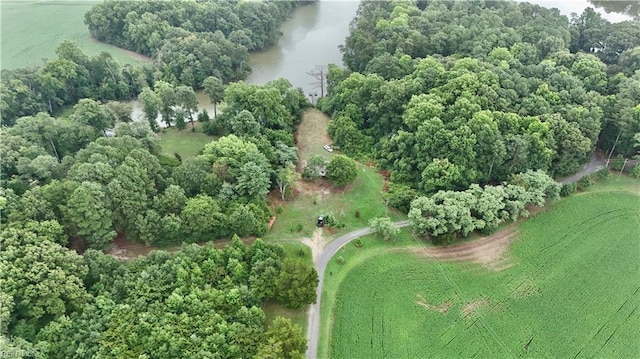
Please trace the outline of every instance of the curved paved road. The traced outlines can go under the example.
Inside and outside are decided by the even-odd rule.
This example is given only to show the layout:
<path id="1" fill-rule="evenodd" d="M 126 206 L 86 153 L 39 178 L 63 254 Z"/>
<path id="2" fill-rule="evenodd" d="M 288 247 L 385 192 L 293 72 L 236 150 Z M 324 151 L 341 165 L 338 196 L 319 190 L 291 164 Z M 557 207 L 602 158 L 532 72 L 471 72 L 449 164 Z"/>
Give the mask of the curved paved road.
<path id="1" fill-rule="evenodd" d="M 308 322 L 307 335 L 308 349 L 306 355 L 307 359 L 317 359 L 317 354 L 320 324 L 320 308 L 321 304 L 324 279 L 324 272 L 329 261 L 338 250 L 346 244 L 355 239 L 361 237 L 370 233 L 370 227 L 361 229 L 357 230 L 348 233 L 335 239 L 326 246 L 318 256 L 314 264 L 319 276 L 319 282 L 316 293 L 316 303 L 309 306 L 308 314 Z M 583 166 L 583 167 L 577 174 L 557 180 L 561 183 L 571 183 L 576 181 L 585 175 L 593 173 L 605 167 L 607 161 L 593 153 L 589 162 Z M 409 225 L 409 221 L 401 221 L 394 223 L 397 227 L 405 227 Z"/>
<path id="2" fill-rule="evenodd" d="M 360 229 L 350 232 L 335 239 L 326 246 L 318 256 L 314 264 L 319 276 L 319 283 L 316 292 L 316 303 L 309 306 L 308 313 L 308 322 L 307 335 L 308 349 L 305 357 L 311 359 L 317 359 L 317 354 L 320 324 L 320 311 L 325 270 L 329 261 L 339 249 L 354 239 L 364 236 L 370 233 L 370 227 Z M 405 227 L 409 225 L 409 221 L 400 221 L 394 223 L 397 228 Z"/>

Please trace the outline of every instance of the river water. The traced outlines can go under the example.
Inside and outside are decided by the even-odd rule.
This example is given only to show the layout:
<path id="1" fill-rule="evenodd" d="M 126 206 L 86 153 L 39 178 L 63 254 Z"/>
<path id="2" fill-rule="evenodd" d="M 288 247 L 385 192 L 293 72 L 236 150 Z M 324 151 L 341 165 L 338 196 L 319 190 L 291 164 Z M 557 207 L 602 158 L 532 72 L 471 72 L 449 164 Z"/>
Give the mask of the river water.
<path id="1" fill-rule="evenodd" d="M 341 54 L 338 47 L 349 33 L 349 25 L 356 13 L 360 1 L 328 1 L 324 0 L 295 9 L 288 20 L 284 22 L 281 28 L 282 35 L 278 42 L 265 51 L 250 54 L 249 62 L 253 70 L 246 82 L 260 84 L 283 77 L 287 79 L 296 87 L 301 88 L 310 99 L 315 99 L 314 94 L 320 95 L 320 91 L 314 78 L 307 73 L 316 71 L 318 67 L 332 63 L 342 65 Z M 638 1 L 572 0 L 568 1 L 558 0 L 528 0 L 541 6 L 558 8 L 562 14 L 569 17 L 571 13 L 580 14 L 587 7 L 594 7 L 603 17 L 612 22 L 618 22 L 632 19 L 631 16 L 620 13 L 625 10 L 632 11 L 638 16 Z M 213 114 L 213 107 L 205 94 L 198 90 L 197 95 L 200 108 Z M 136 101 L 130 101 L 133 108 L 132 119 L 143 119 L 142 106 Z"/>

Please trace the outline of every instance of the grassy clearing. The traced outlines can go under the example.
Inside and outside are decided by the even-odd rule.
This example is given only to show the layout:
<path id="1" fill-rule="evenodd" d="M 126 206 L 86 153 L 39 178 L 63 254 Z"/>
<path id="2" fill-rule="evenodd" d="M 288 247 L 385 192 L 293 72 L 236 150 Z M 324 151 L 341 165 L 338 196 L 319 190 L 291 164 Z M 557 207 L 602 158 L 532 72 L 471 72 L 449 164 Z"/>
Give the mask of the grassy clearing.
<path id="1" fill-rule="evenodd" d="M 339 223 L 344 224 L 344 228 L 338 229 L 333 233 L 337 235 L 351 230 L 368 226 L 368 222 L 370 218 L 385 216 L 397 220 L 403 217 L 389 209 L 385 204 L 381 194 L 383 183 L 382 176 L 373 169 L 359 163 L 359 175 L 355 183 L 345 189 L 335 189 L 326 181 L 320 181 L 316 184 L 308 185 L 302 184 L 306 188 L 293 199 L 283 203 L 277 202 L 276 206 L 282 206 L 282 213 L 276 214 L 277 218 L 271 230 L 265 238 L 287 239 L 305 237 L 309 237 L 315 229 L 317 216 L 330 214 L 336 217 Z M 298 231 L 298 225 L 302 225 L 302 230 Z M 359 218 L 356 217 L 356 211 L 359 211 Z"/>
<path id="2" fill-rule="evenodd" d="M 345 358 L 500 357 L 640 357 L 640 351 L 635 344 L 640 340 L 640 310 L 640 290 L 637 285 L 640 274 L 640 197 L 636 196 L 640 182 L 623 177 L 594 186 L 588 192 L 556 202 L 549 210 L 521 224 L 519 234 L 508 253 L 515 263 L 512 267 L 496 272 L 473 264 L 439 262 L 419 257 L 394 247 L 418 244 L 408 234 L 396 243 L 368 240 L 362 249 L 347 245 L 332 261 L 327 269 L 323 306 L 323 320 L 319 357 Z M 346 260 L 342 267 L 335 262 L 338 255 Z M 332 318 L 334 325 L 327 325 L 327 318 Z"/>
<path id="3" fill-rule="evenodd" d="M 317 216 L 330 214 L 336 217 L 344 227 L 330 233 L 337 235 L 351 230 L 368 226 L 368 220 L 375 217 L 386 216 L 397 220 L 405 217 L 394 212 L 387 207 L 381 195 L 383 184 L 383 177 L 373 168 L 359 164 L 359 175 L 354 184 L 344 189 L 334 188 L 327 180 L 320 180 L 314 183 L 300 181 L 297 187 L 295 198 L 283 202 L 274 200 L 274 209 L 282 206 L 282 213 L 277 214 L 277 219 L 266 238 L 281 239 L 292 239 L 311 236 L 315 228 Z M 335 153 L 330 153 L 323 149 L 323 145 L 331 143 L 327 133 L 329 117 L 315 109 L 309 109 L 304 115 L 301 123 L 298 128 L 297 137 L 298 154 L 300 159 L 304 161 L 314 154 L 320 154 L 328 159 Z M 356 218 L 356 211 L 360 213 Z M 298 224 L 303 229 L 299 230 Z"/>
<path id="4" fill-rule="evenodd" d="M 91 38 L 87 27 L 84 23 L 84 14 L 94 5 L 100 1 L 8 1 L 3 0 L 0 4 L 1 16 L 1 69 L 10 69 L 42 65 L 44 59 L 49 59 L 55 57 L 55 49 L 64 40 L 71 40 L 77 42 L 80 48 L 90 56 L 96 55 L 103 51 L 109 52 L 122 64 L 128 63 L 133 64 L 148 61 L 145 57 L 117 47 L 98 42 Z"/>
<path id="5" fill-rule="evenodd" d="M 330 118 L 317 109 L 312 108 L 307 110 L 303 116 L 303 120 L 298 127 L 297 132 L 297 143 L 299 159 L 303 162 L 313 155 L 321 155 L 329 159 L 333 154 L 326 151 L 323 146 L 332 143 L 327 133 L 327 129 L 330 119 Z"/>
<path id="6" fill-rule="evenodd" d="M 189 123 L 186 129 L 180 130 L 174 127 L 162 129 L 160 135 L 160 144 L 165 155 L 172 156 L 177 153 L 184 159 L 192 158 L 196 156 L 203 147 L 208 143 L 216 139 L 216 137 L 207 135 L 200 130 L 199 125 L 201 124 L 196 124 L 196 130 L 194 133 L 191 129 L 191 125 Z"/>

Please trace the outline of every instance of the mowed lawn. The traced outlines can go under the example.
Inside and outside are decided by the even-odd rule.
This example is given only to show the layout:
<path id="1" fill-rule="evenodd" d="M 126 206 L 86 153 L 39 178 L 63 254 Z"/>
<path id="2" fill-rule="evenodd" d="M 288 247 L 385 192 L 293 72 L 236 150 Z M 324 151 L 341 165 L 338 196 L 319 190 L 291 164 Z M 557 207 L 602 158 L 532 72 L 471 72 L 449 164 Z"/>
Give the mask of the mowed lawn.
<path id="1" fill-rule="evenodd" d="M 518 236 L 507 253 L 512 266 L 497 272 L 471 263 L 441 262 L 418 256 L 400 247 L 415 246 L 420 242 L 407 235 L 397 243 L 366 242 L 361 250 L 349 245 L 334 258 L 327 269 L 325 295 L 335 294 L 335 299 L 323 301 L 323 325 L 319 358 L 485 358 L 540 357 L 581 358 L 587 357 L 624 358 L 640 357 L 640 261 L 640 199 L 637 181 L 623 180 L 631 186 L 621 186 L 615 179 L 589 192 L 573 196 L 554 203 L 550 209 L 520 224 Z M 336 264 L 337 256 L 342 256 L 346 264 Z M 332 320 L 331 328 L 326 327 L 329 316 Z"/>
<path id="2" fill-rule="evenodd" d="M 196 130 L 194 133 L 191 129 L 191 125 L 187 123 L 187 127 L 183 130 L 179 130 L 175 127 L 167 128 L 162 129 L 159 134 L 160 138 L 160 144 L 164 155 L 173 156 L 177 153 L 184 159 L 192 158 L 198 155 L 198 154 L 206 144 L 216 139 L 216 137 L 208 135 L 202 132 L 198 123 L 196 126 Z"/>
<path id="3" fill-rule="evenodd" d="M 63 40 L 71 40 L 77 42 L 80 48 L 90 56 L 96 55 L 103 51 L 109 52 L 113 56 L 122 64 L 129 63 L 135 64 L 146 61 L 144 57 L 114 46 L 98 42 L 91 38 L 88 28 L 84 23 L 84 15 L 93 5 L 103 2 L 98 0 L 90 1 L 9 1 L 2 0 L 0 4 L 1 16 L 1 69 L 12 69 L 31 66 L 39 66 L 43 64 L 43 59 L 50 59 L 56 57 L 55 49 Z"/>
<path id="4" fill-rule="evenodd" d="M 294 239 L 311 236 L 316 227 L 316 220 L 319 215 L 332 215 L 341 224 L 341 228 L 333 228 L 329 233 L 339 234 L 368 226 L 368 220 L 375 217 L 390 217 L 396 221 L 406 217 L 394 211 L 387 207 L 382 197 L 383 183 L 383 176 L 374 168 L 358 162 L 358 176 L 354 183 L 344 188 L 334 188 L 328 180 L 320 180 L 313 182 L 299 181 L 294 190 L 295 196 L 283 202 L 278 200 L 274 201 L 274 211 L 278 207 L 282 207 L 282 212 L 276 214 L 276 221 L 265 239 Z M 323 149 L 323 145 L 331 143 L 327 133 L 327 128 L 330 118 L 316 109 L 308 109 L 305 113 L 297 132 L 298 157 L 303 162 L 313 155 L 317 154 L 322 155 L 328 160 L 338 152 L 330 153 Z M 279 193 L 272 197 L 277 198 Z"/>

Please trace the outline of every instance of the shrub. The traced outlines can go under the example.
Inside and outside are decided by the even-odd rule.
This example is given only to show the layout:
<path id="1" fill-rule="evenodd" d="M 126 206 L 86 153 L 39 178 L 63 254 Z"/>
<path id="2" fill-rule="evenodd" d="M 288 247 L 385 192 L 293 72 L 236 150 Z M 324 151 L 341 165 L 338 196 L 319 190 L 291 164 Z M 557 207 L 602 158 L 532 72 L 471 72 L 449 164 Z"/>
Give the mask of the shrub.
<path id="1" fill-rule="evenodd" d="M 303 249 L 299 249 L 297 252 L 297 255 L 302 258 L 304 258 L 306 255 L 305 251 Z"/>
<path id="2" fill-rule="evenodd" d="M 369 220 L 369 225 L 371 228 L 371 233 L 376 234 L 381 237 L 385 240 L 389 240 L 390 238 L 395 237 L 400 233 L 400 229 L 396 227 L 393 223 L 390 218 L 386 217 L 379 218 L 373 218 Z"/>
<path id="3" fill-rule="evenodd" d="M 282 206 L 278 206 L 277 208 L 277 212 L 278 214 L 282 214 L 284 210 Z"/>
<path id="4" fill-rule="evenodd" d="M 617 171 L 619 171 L 623 169 L 625 159 L 621 156 L 619 154 L 616 158 L 611 161 L 610 166 L 613 169 Z"/>
<path id="5" fill-rule="evenodd" d="M 338 225 L 337 219 L 336 219 L 334 215 L 330 214 L 324 216 L 324 222 L 326 226 L 331 227 L 337 227 Z"/>
<path id="6" fill-rule="evenodd" d="M 337 263 L 341 265 L 343 265 L 345 263 L 345 259 L 341 256 L 340 255 L 337 259 Z"/>
<path id="7" fill-rule="evenodd" d="M 354 246 L 358 248 L 362 247 L 363 245 L 362 239 L 358 238 L 354 241 Z"/>
<path id="8" fill-rule="evenodd" d="M 197 119 L 198 122 L 209 122 L 210 120 L 210 118 L 207 111 L 205 110 L 202 111 L 202 112 L 198 114 Z"/>
<path id="9" fill-rule="evenodd" d="M 301 232 L 303 229 L 303 225 L 299 223 L 298 223 L 296 227 L 296 231 L 299 232 Z"/>
<path id="10" fill-rule="evenodd" d="M 574 193 L 576 189 L 576 185 L 573 183 L 569 183 L 567 184 L 563 184 L 560 191 L 560 195 L 563 197 L 565 197 L 569 196 Z"/>
<path id="11" fill-rule="evenodd" d="M 610 179 L 612 176 L 612 175 L 608 168 L 604 168 L 594 173 L 592 176 L 595 181 L 601 181 Z"/>
<path id="12" fill-rule="evenodd" d="M 360 212 L 361 211 L 357 210 L 355 212 L 355 218 L 360 218 Z"/>
<path id="13" fill-rule="evenodd" d="M 589 187 L 593 184 L 593 181 L 591 176 L 590 175 L 586 175 L 579 179 L 576 184 L 577 184 L 577 190 L 582 191 L 586 190 Z"/>
<path id="14" fill-rule="evenodd" d="M 633 168 L 633 169 L 630 174 L 632 178 L 640 178 L 640 163 Z"/>

